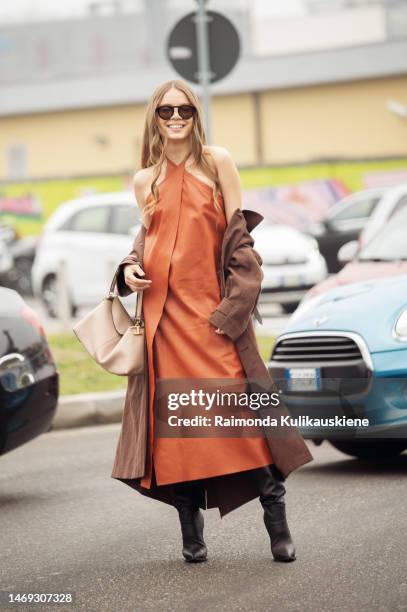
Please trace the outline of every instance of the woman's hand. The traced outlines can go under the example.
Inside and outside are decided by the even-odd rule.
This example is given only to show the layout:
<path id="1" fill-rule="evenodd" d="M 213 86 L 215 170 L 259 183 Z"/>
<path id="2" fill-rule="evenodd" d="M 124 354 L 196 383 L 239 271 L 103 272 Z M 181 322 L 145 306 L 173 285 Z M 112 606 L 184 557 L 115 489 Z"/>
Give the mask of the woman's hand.
<path id="1" fill-rule="evenodd" d="M 152 281 L 142 278 L 138 278 L 134 275 L 142 276 L 146 276 L 139 264 L 127 264 L 124 268 L 124 279 L 126 284 L 133 292 L 138 291 L 143 291 L 151 286 Z"/>

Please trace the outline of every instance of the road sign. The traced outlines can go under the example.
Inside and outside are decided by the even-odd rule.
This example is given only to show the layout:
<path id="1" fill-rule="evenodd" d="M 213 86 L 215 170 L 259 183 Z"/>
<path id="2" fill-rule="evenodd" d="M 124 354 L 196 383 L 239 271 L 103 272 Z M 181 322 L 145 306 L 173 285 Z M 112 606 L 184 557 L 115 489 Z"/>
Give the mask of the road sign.
<path id="1" fill-rule="evenodd" d="M 204 16 L 206 22 L 208 57 L 208 82 L 213 83 L 227 76 L 235 66 L 240 54 L 240 41 L 238 33 L 231 21 L 221 14 L 214 11 L 205 11 Z M 167 44 L 167 56 L 174 69 L 185 79 L 195 83 L 203 83 L 199 69 L 199 56 L 197 29 L 197 22 L 200 13 L 193 12 L 178 21 L 170 33 Z"/>

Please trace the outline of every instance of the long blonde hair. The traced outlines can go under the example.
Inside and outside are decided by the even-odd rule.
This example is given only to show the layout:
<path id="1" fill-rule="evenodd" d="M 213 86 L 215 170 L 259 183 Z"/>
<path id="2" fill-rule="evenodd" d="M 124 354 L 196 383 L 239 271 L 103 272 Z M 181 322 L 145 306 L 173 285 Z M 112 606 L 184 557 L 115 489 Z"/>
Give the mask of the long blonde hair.
<path id="1" fill-rule="evenodd" d="M 197 166 L 214 183 L 213 190 L 214 206 L 219 210 L 218 196 L 220 192 L 220 185 L 215 163 L 209 152 L 204 152 L 203 147 L 206 143 L 205 133 L 203 123 L 203 112 L 199 99 L 193 90 L 182 80 L 170 80 L 157 87 L 153 93 L 147 106 L 144 128 L 141 157 L 141 168 L 153 167 L 153 178 L 151 186 L 152 200 L 144 206 L 143 212 L 152 215 L 160 198 L 157 181 L 162 169 L 167 142 L 167 138 L 162 136 L 158 128 L 155 110 L 160 104 L 163 97 L 171 88 L 175 88 L 183 92 L 188 99 L 189 103 L 197 109 L 194 115 L 191 134 L 192 150 L 192 155 Z"/>

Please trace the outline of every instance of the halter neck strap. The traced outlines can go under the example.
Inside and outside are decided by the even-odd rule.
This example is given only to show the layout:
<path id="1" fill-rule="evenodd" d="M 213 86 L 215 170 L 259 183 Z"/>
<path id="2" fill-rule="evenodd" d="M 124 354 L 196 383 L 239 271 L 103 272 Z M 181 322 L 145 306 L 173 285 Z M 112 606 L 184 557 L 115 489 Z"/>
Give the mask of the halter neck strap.
<path id="1" fill-rule="evenodd" d="M 166 156 L 166 158 L 167 162 L 168 162 L 175 167 L 180 167 L 184 165 L 187 160 L 190 156 L 191 155 L 191 151 L 189 151 L 182 161 L 178 164 L 177 164 L 168 158 L 168 156 Z"/>

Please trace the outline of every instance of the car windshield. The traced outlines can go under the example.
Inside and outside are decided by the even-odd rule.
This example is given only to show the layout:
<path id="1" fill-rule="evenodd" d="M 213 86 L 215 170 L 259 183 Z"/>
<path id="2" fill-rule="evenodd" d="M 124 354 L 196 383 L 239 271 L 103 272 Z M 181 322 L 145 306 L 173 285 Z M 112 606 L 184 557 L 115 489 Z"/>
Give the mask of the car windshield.
<path id="1" fill-rule="evenodd" d="M 380 195 L 365 195 L 362 199 L 359 195 L 359 199 L 355 201 L 351 201 L 346 204 L 342 210 L 337 210 L 333 211 L 327 220 L 330 222 L 334 222 L 369 217 L 372 213 L 380 199 Z"/>
<path id="2" fill-rule="evenodd" d="M 358 260 L 380 261 L 407 260 L 407 203 L 403 208 L 393 215 L 386 225 L 381 229 L 359 253 Z"/>

